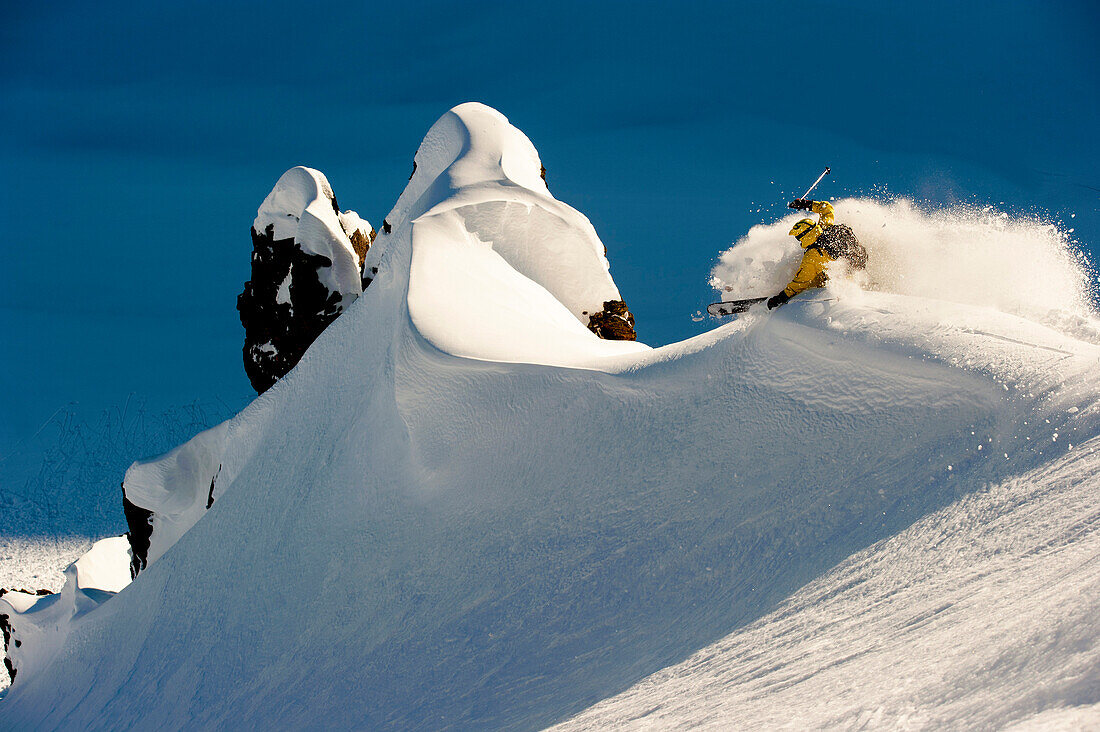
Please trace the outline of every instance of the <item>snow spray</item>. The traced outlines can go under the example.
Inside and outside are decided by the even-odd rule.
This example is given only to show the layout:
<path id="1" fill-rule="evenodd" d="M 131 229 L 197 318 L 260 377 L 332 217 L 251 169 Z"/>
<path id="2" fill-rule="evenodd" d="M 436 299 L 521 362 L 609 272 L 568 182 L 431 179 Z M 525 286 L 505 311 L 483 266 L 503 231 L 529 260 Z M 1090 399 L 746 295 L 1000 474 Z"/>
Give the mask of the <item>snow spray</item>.
<path id="1" fill-rule="evenodd" d="M 1010 216 L 991 207 L 957 206 L 932 212 L 904 199 L 887 202 L 852 198 L 834 202 L 837 222 L 849 224 L 870 254 L 866 271 L 855 276 L 865 289 L 989 307 L 1054 327 L 1082 318 L 1092 321 L 1097 317 L 1092 304 L 1094 276 L 1083 253 L 1074 248 L 1069 233 L 1055 225 L 1030 217 Z M 796 272 L 803 252 L 788 230 L 803 214 L 795 212 L 774 223 L 755 226 L 722 255 L 712 271 L 710 284 L 723 294 L 736 293 L 738 297 L 766 296 L 779 291 Z"/>

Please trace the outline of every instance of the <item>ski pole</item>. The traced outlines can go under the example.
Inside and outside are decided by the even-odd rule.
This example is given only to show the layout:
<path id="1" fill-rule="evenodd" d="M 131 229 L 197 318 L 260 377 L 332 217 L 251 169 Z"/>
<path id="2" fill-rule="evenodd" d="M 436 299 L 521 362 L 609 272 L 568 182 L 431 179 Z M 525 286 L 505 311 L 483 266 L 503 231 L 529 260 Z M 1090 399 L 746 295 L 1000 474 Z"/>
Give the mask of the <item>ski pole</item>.
<path id="1" fill-rule="evenodd" d="M 815 181 L 809 188 L 801 198 L 802 199 L 808 199 L 809 195 L 816 187 L 826 175 L 830 174 L 831 171 L 829 167 L 826 167 L 823 172 Z"/>

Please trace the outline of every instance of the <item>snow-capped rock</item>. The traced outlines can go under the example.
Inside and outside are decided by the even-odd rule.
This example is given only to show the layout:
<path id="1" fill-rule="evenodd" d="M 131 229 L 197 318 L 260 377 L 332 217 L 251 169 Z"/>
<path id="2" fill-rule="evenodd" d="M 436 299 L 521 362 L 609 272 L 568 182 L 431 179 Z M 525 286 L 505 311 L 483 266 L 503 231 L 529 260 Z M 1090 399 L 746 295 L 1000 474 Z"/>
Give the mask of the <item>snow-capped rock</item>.
<path id="1" fill-rule="evenodd" d="M 251 276 L 237 302 L 245 332 L 244 363 L 250 382 L 260 394 L 293 368 L 309 345 L 362 292 L 361 267 L 373 236 L 373 228 L 353 211 L 341 212 L 327 179 L 317 170 L 299 166 L 286 171 L 262 203 L 252 226 L 253 255 Z"/>

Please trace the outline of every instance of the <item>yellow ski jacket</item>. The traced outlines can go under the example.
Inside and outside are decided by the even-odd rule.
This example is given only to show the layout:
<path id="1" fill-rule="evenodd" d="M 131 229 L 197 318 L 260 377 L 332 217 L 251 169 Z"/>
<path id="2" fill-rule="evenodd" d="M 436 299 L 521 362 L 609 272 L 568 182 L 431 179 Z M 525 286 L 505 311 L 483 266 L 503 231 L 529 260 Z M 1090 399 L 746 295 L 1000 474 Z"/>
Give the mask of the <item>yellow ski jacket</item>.
<path id="1" fill-rule="evenodd" d="M 804 250 L 802 261 L 799 269 L 784 291 L 788 298 L 793 297 L 810 288 L 824 287 L 828 279 L 827 265 L 835 260 L 819 248 L 812 246 L 824 231 L 823 227 L 834 223 L 834 209 L 830 203 L 822 201 L 813 201 L 811 210 L 820 215 L 817 222 L 807 226 L 812 220 L 804 219 L 797 223 L 789 233 L 796 237 Z"/>

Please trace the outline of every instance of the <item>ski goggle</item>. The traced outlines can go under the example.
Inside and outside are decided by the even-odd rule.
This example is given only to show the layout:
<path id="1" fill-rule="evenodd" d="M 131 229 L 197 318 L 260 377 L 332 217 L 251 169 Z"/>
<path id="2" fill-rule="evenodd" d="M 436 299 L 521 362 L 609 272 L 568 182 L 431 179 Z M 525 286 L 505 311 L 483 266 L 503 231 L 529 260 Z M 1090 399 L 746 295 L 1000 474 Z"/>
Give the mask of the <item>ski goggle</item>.
<path id="1" fill-rule="evenodd" d="M 801 240 L 802 237 L 810 230 L 814 227 L 815 223 L 810 219 L 803 219 L 794 224 L 789 234 Z"/>

